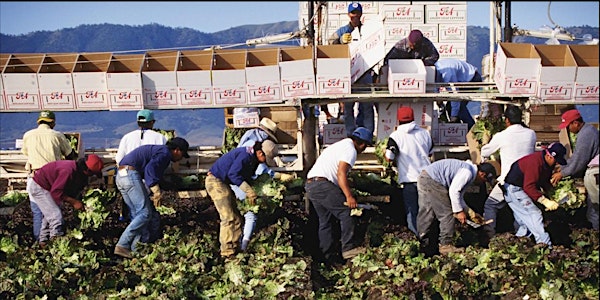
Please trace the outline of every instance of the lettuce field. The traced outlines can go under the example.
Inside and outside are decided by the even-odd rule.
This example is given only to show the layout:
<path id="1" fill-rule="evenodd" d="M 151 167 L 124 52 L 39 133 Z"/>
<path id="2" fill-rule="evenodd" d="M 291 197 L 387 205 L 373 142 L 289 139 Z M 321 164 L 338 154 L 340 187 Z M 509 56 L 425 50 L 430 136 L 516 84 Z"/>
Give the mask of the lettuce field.
<path id="1" fill-rule="evenodd" d="M 95 204 L 87 203 L 88 210 L 99 214 L 85 216 L 66 205 L 63 210 L 67 235 L 51 240 L 45 248 L 33 244 L 31 213 L 28 200 L 21 201 L 11 214 L 0 215 L 0 299 L 599 299 L 599 234 L 581 221 L 581 212 L 545 212 L 546 225 L 554 244 L 553 248 L 541 247 L 530 238 L 518 238 L 509 232 L 501 232 L 485 246 L 478 243 L 479 229 L 457 225 L 456 243 L 467 248 L 464 253 L 426 256 L 421 252 L 416 238 L 406 227 L 400 200 L 392 196 L 392 203 L 373 203 L 378 209 L 365 211 L 357 218 L 367 251 L 341 265 L 330 266 L 323 263 L 318 253 L 317 222 L 314 214 L 306 213 L 304 200 L 283 200 L 276 208 L 265 213 L 259 211 L 257 227 L 248 250 L 238 254 L 234 260 L 225 262 L 219 255 L 219 217 L 209 198 L 179 198 L 174 191 L 165 192 L 161 214 L 163 237 L 152 244 L 141 244 L 133 259 L 124 259 L 113 254 L 114 246 L 128 222 L 119 220 L 121 205 L 118 193 L 97 189 L 87 193 L 96 199 Z M 302 194 L 302 189 L 288 189 L 287 194 Z M 391 187 L 386 193 L 395 192 Z"/>

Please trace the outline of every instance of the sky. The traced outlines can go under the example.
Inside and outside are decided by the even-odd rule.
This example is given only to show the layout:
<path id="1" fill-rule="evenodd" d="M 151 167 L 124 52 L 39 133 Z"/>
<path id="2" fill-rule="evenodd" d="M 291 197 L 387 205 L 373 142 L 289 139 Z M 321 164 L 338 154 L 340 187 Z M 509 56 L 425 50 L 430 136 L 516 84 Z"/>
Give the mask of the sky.
<path id="1" fill-rule="evenodd" d="M 152 1 L 136 2 L 106 2 L 102 1 L 80 2 L 28 2 L 0 1 L 0 33 L 14 35 L 25 34 L 36 31 L 72 28 L 86 24 L 98 24 L 143 25 L 154 23 L 174 28 L 185 27 L 207 33 L 211 33 L 242 25 L 263 24 L 298 20 L 299 2 L 295 1 L 265 2 L 248 1 L 244 2 L 201 1 L 197 2 L 156 2 Z M 599 22 L 599 1 L 580 2 L 552 1 L 531 2 L 525 1 L 511 1 L 512 23 L 522 29 L 538 30 L 545 25 L 552 27 L 558 25 L 563 27 L 587 25 L 598 28 Z M 472 2 L 468 0 L 467 25 L 490 27 L 489 1 Z M 548 7 L 550 3 L 550 19 L 548 15 Z"/>

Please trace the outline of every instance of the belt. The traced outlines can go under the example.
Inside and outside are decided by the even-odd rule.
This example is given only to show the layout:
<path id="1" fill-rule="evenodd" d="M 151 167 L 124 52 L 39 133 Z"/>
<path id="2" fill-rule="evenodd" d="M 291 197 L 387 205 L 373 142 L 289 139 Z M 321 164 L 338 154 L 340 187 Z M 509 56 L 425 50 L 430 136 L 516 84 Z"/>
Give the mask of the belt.
<path id="1" fill-rule="evenodd" d="M 328 181 L 328 179 L 324 177 L 314 177 L 307 179 L 307 181 L 305 182 L 309 183 L 319 181 Z"/>
<path id="2" fill-rule="evenodd" d="M 127 169 L 128 170 L 135 170 L 135 167 L 127 165 L 121 165 L 123 166 L 119 166 L 118 169 L 119 170 Z"/>

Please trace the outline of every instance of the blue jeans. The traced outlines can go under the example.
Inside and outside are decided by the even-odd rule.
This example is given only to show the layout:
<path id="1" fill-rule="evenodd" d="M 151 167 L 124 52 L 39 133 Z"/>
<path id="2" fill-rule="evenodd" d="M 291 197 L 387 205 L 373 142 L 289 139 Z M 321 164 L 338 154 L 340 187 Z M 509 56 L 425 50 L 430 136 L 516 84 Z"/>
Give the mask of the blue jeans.
<path id="1" fill-rule="evenodd" d="M 504 187 L 506 191 L 505 200 L 513 211 L 515 219 L 519 226 L 516 236 L 529 236 L 533 234 L 537 243 L 544 243 L 548 245 L 551 245 L 550 237 L 544 228 L 542 212 L 535 204 L 531 198 L 527 195 L 521 187 L 520 187 L 505 183 Z"/>
<path id="2" fill-rule="evenodd" d="M 123 197 L 125 203 L 128 207 L 130 211 L 131 222 L 126 228 L 118 240 L 117 245 L 135 251 L 136 245 L 142 237 L 151 219 L 153 209 L 153 205 L 150 199 L 145 185 L 142 180 L 141 175 L 135 170 L 127 170 L 126 175 L 121 175 L 122 170 L 118 170 L 115 182 Z"/>
<path id="3" fill-rule="evenodd" d="M 419 208 L 418 201 L 418 197 L 417 182 L 412 182 L 410 183 L 402 183 L 400 188 L 402 193 L 403 200 L 406 212 L 407 225 L 410 231 L 414 232 L 418 237 L 417 224 L 417 219 Z"/>

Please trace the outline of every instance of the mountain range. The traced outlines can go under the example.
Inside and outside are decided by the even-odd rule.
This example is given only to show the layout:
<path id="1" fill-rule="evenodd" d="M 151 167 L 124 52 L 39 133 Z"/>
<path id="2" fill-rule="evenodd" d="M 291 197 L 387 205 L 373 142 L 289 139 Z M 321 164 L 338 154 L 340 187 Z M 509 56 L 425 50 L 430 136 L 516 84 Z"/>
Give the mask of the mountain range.
<path id="1" fill-rule="evenodd" d="M 183 49 L 197 48 L 202 49 L 213 46 L 226 46 L 245 47 L 245 40 L 298 31 L 298 21 L 286 21 L 259 25 L 244 25 L 213 33 L 206 33 L 188 28 L 173 28 L 154 23 L 140 26 L 118 25 L 113 24 L 83 25 L 77 27 L 52 31 L 40 31 L 19 35 L 0 34 L 0 53 L 70 53 L 93 52 L 144 52 L 148 50 Z M 115 148 L 124 134 L 137 128 L 135 121 L 136 111 L 115 112 L 111 111 L 100 111 L 96 112 L 56 112 L 57 120 L 56 129 L 63 132 L 80 132 L 85 148 Z M 224 126 L 224 118 L 223 109 L 195 109 L 191 110 L 155 110 L 156 123 L 154 127 L 169 130 L 175 130 L 177 135 L 188 139 L 191 145 L 199 146 L 210 145 L 221 145 Z M 36 126 L 37 113 L 13 113 L 1 112 L 0 117 L 0 148 L 14 148 L 16 139 L 21 138 L 26 131 Z M 480 69 L 483 56 L 489 53 L 489 31 L 487 27 L 467 26 L 467 61 Z M 597 27 L 584 26 L 564 28 L 575 36 L 592 35 L 595 39 L 600 35 Z M 543 44 L 545 39 L 518 36 L 513 38 L 513 42 Z M 291 40 L 277 45 L 299 45 L 298 40 Z M 599 114 L 595 113 L 596 123 Z M 565 44 L 577 42 L 560 42 Z"/>

